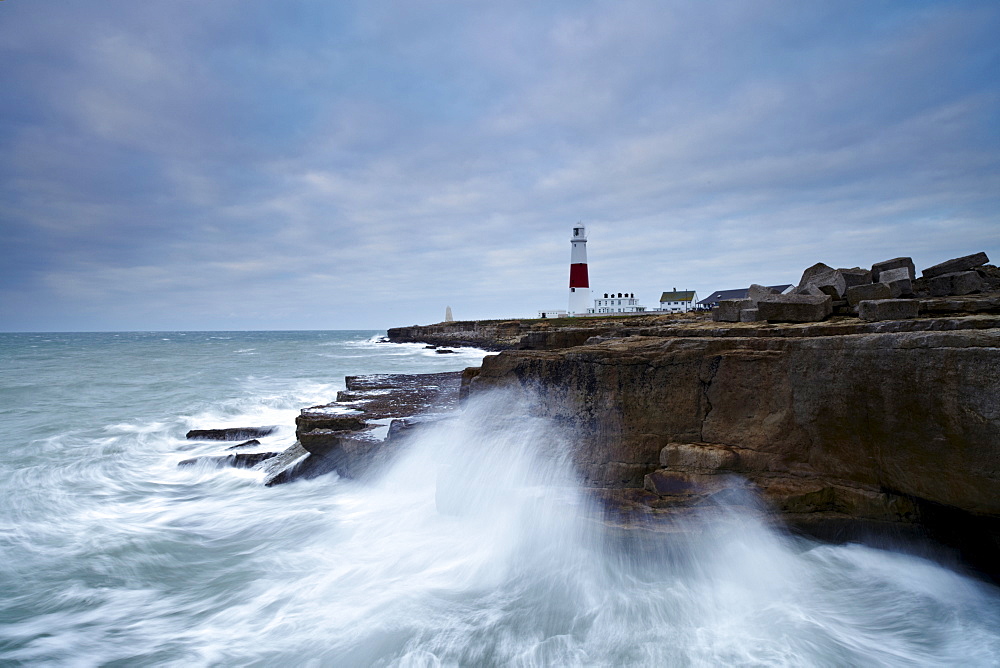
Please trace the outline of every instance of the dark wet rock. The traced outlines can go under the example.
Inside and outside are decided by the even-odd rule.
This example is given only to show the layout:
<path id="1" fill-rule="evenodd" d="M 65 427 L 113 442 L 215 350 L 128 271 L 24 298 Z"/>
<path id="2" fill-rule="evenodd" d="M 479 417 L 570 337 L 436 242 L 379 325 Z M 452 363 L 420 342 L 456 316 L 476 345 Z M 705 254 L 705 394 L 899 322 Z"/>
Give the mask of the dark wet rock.
<path id="1" fill-rule="evenodd" d="M 211 463 L 218 467 L 226 466 L 236 468 L 251 468 L 266 460 L 276 457 L 280 453 L 274 452 L 258 452 L 254 453 L 240 453 L 216 456 L 205 456 L 186 459 L 179 462 L 177 466 L 188 466 L 205 463 Z"/>
<path id="2" fill-rule="evenodd" d="M 357 413 L 347 414 L 324 412 L 329 410 L 329 406 L 317 406 L 303 409 L 296 419 L 296 434 L 317 429 L 343 431 L 354 431 L 364 429 L 368 423 Z"/>
<path id="3" fill-rule="evenodd" d="M 345 377 L 347 390 L 339 393 L 337 402 L 303 409 L 296 421 L 298 442 L 278 459 L 267 462 L 265 484 L 272 485 L 335 471 L 343 477 L 352 478 L 362 477 L 389 459 L 399 444 L 416 428 L 457 408 L 462 371 L 429 374 L 378 374 Z M 385 438 L 379 436 L 386 420 L 390 420 Z M 349 408 L 355 412 L 345 414 Z"/>
<path id="4" fill-rule="evenodd" d="M 259 438 L 271 435 L 278 428 L 274 426 L 266 426 L 264 427 L 245 427 L 191 430 L 187 432 L 186 439 L 214 440 L 225 440 L 230 441 Z"/>
<path id="5" fill-rule="evenodd" d="M 457 352 L 456 351 L 449 349 L 444 348 L 440 348 L 435 351 L 438 354 L 454 354 Z"/>
<path id="6" fill-rule="evenodd" d="M 263 484 L 268 487 L 297 480 L 304 480 L 335 472 L 335 462 L 322 457 L 314 457 L 298 443 L 274 457 L 266 460 L 257 465 L 255 469 L 264 472 Z"/>
<path id="7" fill-rule="evenodd" d="M 260 445 L 260 441 L 256 439 L 252 439 L 238 444 L 227 447 L 226 450 L 234 450 L 243 448 L 259 446 Z"/>

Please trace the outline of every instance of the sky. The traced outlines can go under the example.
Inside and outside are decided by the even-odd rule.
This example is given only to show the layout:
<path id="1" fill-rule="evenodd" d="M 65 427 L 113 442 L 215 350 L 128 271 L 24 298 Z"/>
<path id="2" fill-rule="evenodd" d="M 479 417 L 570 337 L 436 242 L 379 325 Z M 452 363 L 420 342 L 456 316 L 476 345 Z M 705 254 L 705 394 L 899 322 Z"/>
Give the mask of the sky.
<path id="1" fill-rule="evenodd" d="M 593 292 L 630 292 L 651 308 L 665 289 L 695 289 L 702 298 L 715 290 L 797 282 L 804 268 L 817 262 L 850 268 L 910 255 L 919 269 L 981 250 L 1000 263 L 1000 2 L 692 0 L 526 2 L 171 0 L 0 0 L 0 331 L 371 329 L 440 322 L 450 305 L 457 319 L 526 317 L 567 306 L 571 227 L 586 224 Z"/>

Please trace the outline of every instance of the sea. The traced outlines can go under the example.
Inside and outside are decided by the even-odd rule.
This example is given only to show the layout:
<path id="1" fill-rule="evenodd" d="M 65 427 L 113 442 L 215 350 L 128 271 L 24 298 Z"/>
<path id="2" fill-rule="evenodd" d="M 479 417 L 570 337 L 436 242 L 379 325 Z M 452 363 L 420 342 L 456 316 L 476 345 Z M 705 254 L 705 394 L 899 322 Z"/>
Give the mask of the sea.
<path id="1" fill-rule="evenodd" d="M 347 374 L 447 372 L 478 364 L 486 352 L 468 348 L 442 355 L 419 344 L 386 344 L 377 331 L 0 333 L 0 666 L 1000 666 L 1000 589 L 972 575 L 945 551 L 888 545 L 831 544 L 792 535 L 744 504 L 693 517 L 679 531 L 624 533 L 596 519 L 591 498 L 581 489 L 569 456 L 575 435 L 532 413 L 532 397 L 498 393 L 475 398 L 463 412 L 417 433 L 384 468 L 360 481 L 329 475 L 265 488 L 260 471 L 201 464 L 178 466 L 185 459 L 218 454 L 231 444 L 187 440 L 189 429 L 277 425 L 260 447 L 276 451 L 294 444 L 294 419 L 301 408 L 333 401 Z"/>

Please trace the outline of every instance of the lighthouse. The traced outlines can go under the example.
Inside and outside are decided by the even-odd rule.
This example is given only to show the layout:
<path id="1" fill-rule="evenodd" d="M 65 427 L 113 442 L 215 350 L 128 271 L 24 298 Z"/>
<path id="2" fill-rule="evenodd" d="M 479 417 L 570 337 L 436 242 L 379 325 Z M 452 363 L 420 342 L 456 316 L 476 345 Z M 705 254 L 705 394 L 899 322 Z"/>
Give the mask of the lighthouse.
<path id="1" fill-rule="evenodd" d="M 590 305 L 590 294 L 586 247 L 587 239 L 584 225 L 580 223 L 573 227 L 571 240 L 571 255 L 568 310 L 570 314 L 586 314 Z"/>

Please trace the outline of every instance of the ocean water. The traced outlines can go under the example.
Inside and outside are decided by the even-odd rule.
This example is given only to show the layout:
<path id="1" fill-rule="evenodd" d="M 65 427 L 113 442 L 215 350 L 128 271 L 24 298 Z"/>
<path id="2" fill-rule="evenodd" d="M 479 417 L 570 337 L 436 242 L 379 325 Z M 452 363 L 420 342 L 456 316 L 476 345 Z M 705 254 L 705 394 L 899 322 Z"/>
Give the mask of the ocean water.
<path id="1" fill-rule="evenodd" d="M 830 545 L 778 533 L 738 506 L 690 520 L 688 531 L 623 539 L 597 522 L 566 455 L 574 434 L 530 414 L 530 397 L 496 394 L 471 402 L 462 415 L 424 431 L 376 478 L 360 482 L 328 476 L 265 489 L 254 471 L 177 463 L 227 446 L 184 440 L 188 428 L 280 425 L 261 445 L 276 450 L 294 443 L 293 420 L 301 407 L 334 400 L 346 374 L 444 372 L 479 363 L 481 350 L 441 356 L 416 344 L 377 344 L 377 332 L 174 332 L 168 333 L 0 334 L 0 665 L 603 666 L 1000 666 L 1000 590 L 926 557 L 854 544 Z"/>

